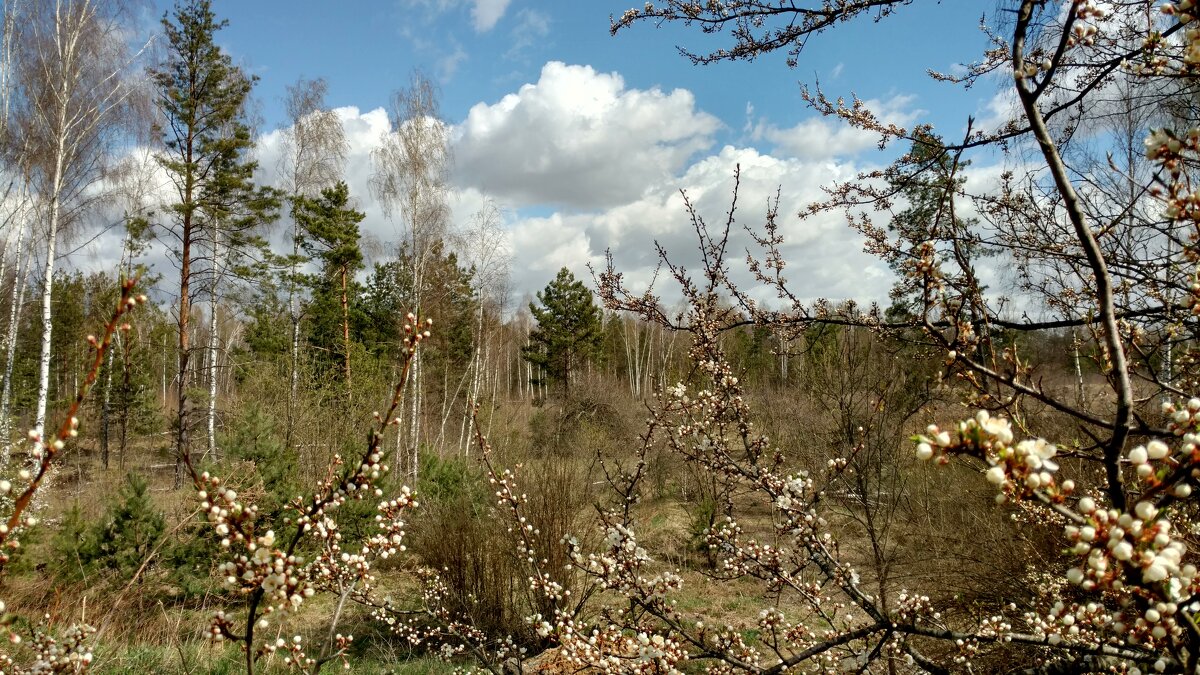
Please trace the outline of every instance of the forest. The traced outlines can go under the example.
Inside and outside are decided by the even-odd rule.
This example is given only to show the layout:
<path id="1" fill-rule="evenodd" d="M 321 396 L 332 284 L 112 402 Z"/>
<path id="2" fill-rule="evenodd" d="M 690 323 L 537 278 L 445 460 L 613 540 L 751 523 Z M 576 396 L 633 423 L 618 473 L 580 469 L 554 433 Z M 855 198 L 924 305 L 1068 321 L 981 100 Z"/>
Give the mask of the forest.
<path id="1" fill-rule="evenodd" d="M 288 86 L 277 182 L 263 183 L 252 74 L 220 46 L 225 22 L 208 0 L 178 0 L 148 37 L 138 34 L 136 5 L 115 0 L 5 0 L 0 47 L 0 462 L 0 675 L 43 673 L 889 673 L 1200 673 L 1200 342 L 1200 94 L 1200 29 L 1193 0 L 1001 0 L 980 5 L 989 48 L 952 72 L 928 71 L 944 85 L 997 90 L 1001 122 L 964 119 L 959 129 L 896 123 L 859 98 L 838 98 L 813 80 L 800 89 L 810 109 L 889 150 L 887 164 L 840 177 L 798 213 L 742 199 L 743 171 L 731 174 L 725 210 L 705 213 L 685 189 L 676 218 L 691 239 L 686 251 L 658 245 L 656 282 L 646 288 L 613 256 L 587 270 L 562 269 L 531 297 L 516 303 L 505 212 L 489 201 L 465 225 L 452 223 L 451 134 L 434 81 L 418 72 L 390 98 L 388 129 L 371 155 L 370 193 L 400 235 L 382 255 L 361 229 L 367 215 L 347 178 L 348 136 L 320 78 Z M 679 26 L 679 58 L 698 68 L 779 56 L 800 73 L 812 39 L 865 23 L 886 24 L 924 0 L 657 0 L 612 16 L 608 39 Z M 893 272 L 890 298 L 809 299 L 803 267 L 789 266 L 787 235 L 831 214 Z M 96 271 L 71 248 L 100 229 L 121 239 L 120 256 Z"/>

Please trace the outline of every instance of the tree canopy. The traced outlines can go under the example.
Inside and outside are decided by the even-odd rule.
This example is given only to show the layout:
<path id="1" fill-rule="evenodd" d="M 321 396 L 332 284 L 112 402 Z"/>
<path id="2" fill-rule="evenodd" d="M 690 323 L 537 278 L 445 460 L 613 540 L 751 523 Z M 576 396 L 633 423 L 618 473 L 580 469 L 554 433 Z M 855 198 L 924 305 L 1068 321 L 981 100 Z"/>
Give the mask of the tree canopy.
<path id="1" fill-rule="evenodd" d="M 537 302 L 530 302 L 529 309 L 537 325 L 530 333 L 528 346 L 523 349 L 524 358 L 540 370 L 549 382 L 569 389 L 572 374 L 591 361 L 598 352 L 603 338 L 602 311 L 593 303 L 593 293 L 564 266 L 544 289 L 537 293 Z"/>

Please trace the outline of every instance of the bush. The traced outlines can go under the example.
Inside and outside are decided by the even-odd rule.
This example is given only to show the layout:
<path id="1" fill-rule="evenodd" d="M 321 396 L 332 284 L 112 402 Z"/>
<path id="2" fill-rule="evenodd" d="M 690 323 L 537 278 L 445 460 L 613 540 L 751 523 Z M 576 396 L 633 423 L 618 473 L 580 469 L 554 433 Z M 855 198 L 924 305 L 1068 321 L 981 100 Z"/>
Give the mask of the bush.
<path id="1" fill-rule="evenodd" d="M 119 579 L 129 580 L 144 563 L 164 534 L 165 522 L 164 515 L 155 508 L 149 494 L 148 483 L 138 475 L 131 473 L 102 517 L 94 523 L 88 523 L 78 503 L 74 503 L 65 513 L 57 531 L 50 543 L 52 561 L 46 566 L 56 580 L 68 582 L 86 581 L 91 574 L 99 572 L 115 573 Z"/>
<path id="2" fill-rule="evenodd" d="M 539 645 L 543 643 L 525 619 L 532 614 L 553 615 L 552 607 L 541 594 L 531 592 L 527 582 L 529 569 L 517 556 L 509 514 L 495 510 L 485 474 L 462 459 L 425 458 L 419 492 L 422 497 L 421 512 L 412 525 L 412 548 L 423 563 L 436 572 L 449 589 L 444 602 L 452 616 L 458 617 L 494 639 L 512 635 L 523 645 Z M 584 477 L 568 461 L 550 460 L 527 467 L 525 484 L 529 493 L 524 514 L 539 536 L 538 556 L 546 560 L 544 567 L 578 598 L 579 582 L 574 572 L 563 572 L 570 562 L 561 540 L 579 529 L 577 519 L 588 498 Z"/>
<path id="3" fill-rule="evenodd" d="M 81 544 L 80 556 L 81 562 L 93 564 L 100 569 L 116 572 L 121 578 L 130 578 L 148 557 L 164 533 L 165 527 L 164 517 L 154 506 L 150 498 L 147 481 L 136 474 L 130 473 L 118 494 L 118 501 L 110 506 L 104 516 L 91 530 L 91 536 Z"/>
<path id="4" fill-rule="evenodd" d="M 61 581 L 76 582 L 84 580 L 87 576 L 91 553 L 94 549 L 88 524 L 77 501 L 71 505 L 64 515 L 57 531 L 51 542 L 52 557 L 49 568 L 55 579 Z"/>
<path id="5" fill-rule="evenodd" d="M 255 474 L 261 479 L 264 496 L 257 504 L 266 519 L 274 521 L 280 516 L 289 500 L 293 499 L 301 491 L 295 455 L 286 449 L 276 427 L 276 421 L 255 404 L 248 404 L 228 425 L 218 444 L 225 452 L 229 460 L 237 460 L 253 464 Z"/>

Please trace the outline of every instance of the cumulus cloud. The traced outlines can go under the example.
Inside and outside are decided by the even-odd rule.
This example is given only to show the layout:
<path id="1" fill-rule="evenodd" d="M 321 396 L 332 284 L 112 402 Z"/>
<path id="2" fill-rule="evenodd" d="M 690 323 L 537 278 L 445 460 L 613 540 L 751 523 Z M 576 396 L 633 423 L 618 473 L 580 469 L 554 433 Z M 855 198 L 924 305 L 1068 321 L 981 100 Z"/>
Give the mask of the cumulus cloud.
<path id="1" fill-rule="evenodd" d="M 826 159 L 836 157 L 851 157 L 876 146 L 879 139 L 878 134 L 857 129 L 838 119 L 817 116 L 806 119 L 791 127 L 781 128 L 765 118 L 754 123 L 750 138 L 755 141 L 766 141 L 778 152 L 801 159 Z M 926 112 L 912 107 L 914 96 L 898 95 L 884 101 L 874 100 L 865 101 L 866 106 L 883 122 L 906 126 L 918 119 Z"/>
<path id="2" fill-rule="evenodd" d="M 728 251 L 736 279 L 746 287 L 753 285 L 740 260 L 755 246 L 741 225 L 760 227 L 769 201 L 781 190 L 780 220 L 792 289 L 803 299 L 832 298 L 885 299 L 893 277 L 884 264 L 862 252 L 862 240 L 837 213 L 802 221 L 795 215 L 808 202 L 822 198 L 820 187 L 858 172 L 853 159 L 820 152 L 786 153 L 732 146 L 709 151 L 721 122 L 697 109 L 690 92 L 627 89 L 619 75 L 598 73 L 589 67 L 549 63 L 537 81 L 491 105 L 478 104 L 453 131 L 457 164 L 456 188 L 450 197 L 453 226 L 463 227 L 493 198 L 505 209 L 506 242 L 513 258 L 511 286 L 513 299 L 540 289 L 564 266 L 588 280 L 587 264 L 601 265 L 608 249 L 631 286 L 644 287 L 654 275 L 656 241 L 687 269 L 697 270 L 696 240 L 680 190 L 711 225 L 719 228 L 729 207 L 735 166 L 742 170 L 737 219 Z M 371 191 L 372 154 L 391 127 L 385 110 L 337 109 L 350 148 L 344 174 L 356 206 L 367 215 L 361 226 L 369 259 L 378 260 L 394 255 L 405 228 L 387 217 Z M 262 183 L 279 185 L 278 163 L 282 150 L 281 130 L 261 136 L 256 150 Z M 279 247 L 288 248 L 286 215 L 271 235 Z M 114 235 L 96 243 L 108 256 L 120 246 Z M 660 289 L 669 299 L 675 290 L 660 279 Z M 175 283 L 169 271 L 163 286 L 168 293 Z M 767 300 L 770 294 L 760 289 L 755 295 Z"/>
<path id="3" fill-rule="evenodd" d="M 372 191 L 371 185 L 374 168 L 372 153 L 379 148 L 383 137 L 392 131 L 388 113 L 380 107 L 366 112 L 351 106 L 334 110 L 342 124 L 348 148 L 344 179 L 348 186 L 354 207 L 366 214 L 360 226 L 368 262 L 386 259 L 394 256 L 405 235 L 405 225 L 387 216 L 383 206 Z M 256 178 L 262 184 L 280 186 L 284 183 L 278 173 L 279 161 L 282 151 L 283 130 L 277 130 L 260 137 L 256 147 L 260 170 Z M 451 229 L 462 229 L 485 205 L 489 196 L 470 186 L 452 192 L 449 196 L 451 211 Z M 287 235 L 284 226 L 276 228 L 275 237 L 279 245 L 285 244 Z"/>
<path id="4" fill-rule="evenodd" d="M 468 54 L 460 44 L 455 43 L 453 51 L 447 54 L 438 60 L 437 67 L 438 76 L 441 81 L 447 81 L 453 78 L 459 68 L 468 58 Z"/>
<path id="5" fill-rule="evenodd" d="M 344 177 L 355 207 L 366 214 L 361 226 L 366 252 L 369 259 L 379 259 L 394 255 L 401 237 L 401 227 L 386 217 L 382 204 L 376 199 L 371 189 L 371 180 L 374 169 L 371 155 L 379 147 L 382 137 L 392 129 L 386 112 L 382 107 L 363 112 L 353 105 L 334 110 L 342 124 L 348 148 Z M 256 147 L 260 165 L 260 174 L 256 177 L 260 182 L 277 186 L 283 184 L 276 172 L 282 151 L 282 129 L 261 136 Z M 285 238 L 281 231 L 279 239 Z"/>
<path id="6" fill-rule="evenodd" d="M 510 33 L 512 44 L 504 56 L 509 59 L 517 59 L 536 44 L 544 42 L 545 38 L 550 35 L 551 25 L 551 19 L 549 15 L 539 11 L 526 8 L 518 12 L 516 24 L 512 29 Z"/>
<path id="7" fill-rule="evenodd" d="M 400 6 L 416 14 L 416 18 L 427 24 L 449 12 L 461 12 L 468 4 L 473 29 L 478 33 L 490 32 L 504 16 L 512 0 L 400 0 Z"/>
<path id="8" fill-rule="evenodd" d="M 554 204 L 577 208 L 595 208 L 629 202 L 648 189 L 677 174 L 696 153 L 709 147 L 721 123 L 715 117 L 696 109 L 694 96 L 686 90 L 628 89 L 619 73 L 597 73 L 592 67 L 550 62 L 543 67 L 539 80 L 493 104 L 476 104 L 456 131 L 457 180 L 460 185 L 473 186 L 517 205 Z"/>
<path id="9" fill-rule="evenodd" d="M 556 212 L 549 215 L 519 219 L 512 224 L 515 289 L 541 289 L 561 266 L 587 277 L 587 265 L 602 266 L 605 250 L 611 250 L 618 268 L 632 287 L 640 289 L 651 281 L 657 261 L 655 242 L 668 251 L 675 262 L 693 270 L 697 269 L 696 236 L 688 217 L 681 189 L 711 228 L 722 227 L 730 205 L 735 169 L 740 166 L 741 178 L 735 229 L 731 231 L 729 254 L 736 280 L 747 289 L 754 285 L 740 261 L 756 246 L 741 226 L 761 227 L 768 202 L 780 191 L 779 225 L 786 239 L 785 254 L 790 266 L 786 270 L 794 292 L 803 299 L 830 298 L 885 299 L 893 279 L 886 265 L 862 251 L 862 240 L 836 213 L 802 221 L 795 215 L 805 203 L 821 197 L 819 186 L 852 173 L 855 167 L 768 156 L 754 149 L 729 146 L 694 163 L 672 182 L 664 182 L 635 200 L 609 208 L 583 213 Z M 670 298 L 674 289 L 660 280 L 660 290 Z"/>

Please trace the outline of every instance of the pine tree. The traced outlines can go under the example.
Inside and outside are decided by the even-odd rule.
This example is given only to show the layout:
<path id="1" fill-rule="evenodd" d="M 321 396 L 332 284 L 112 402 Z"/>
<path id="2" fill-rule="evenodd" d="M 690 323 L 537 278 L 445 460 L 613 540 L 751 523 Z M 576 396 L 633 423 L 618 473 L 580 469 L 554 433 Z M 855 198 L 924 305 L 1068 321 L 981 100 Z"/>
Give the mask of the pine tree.
<path id="1" fill-rule="evenodd" d="M 117 495 L 118 500 L 110 506 L 105 515 L 95 526 L 88 545 L 83 550 L 85 561 L 115 571 L 125 578 L 133 574 L 147 558 L 165 530 L 165 518 L 154 506 L 150 496 L 147 480 L 131 472 Z"/>
<path id="2" fill-rule="evenodd" d="M 293 198 L 293 216 L 301 232 L 301 245 L 309 254 L 317 257 L 322 265 L 321 272 L 312 278 L 314 309 L 329 304 L 327 299 L 335 297 L 339 300 L 343 362 L 343 375 L 348 394 L 351 390 L 351 366 L 350 293 L 355 273 L 362 267 L 363 257 L 359 244 L 359 224 L 366 215 L 350 207 L 348 187 L 344 182 L 338 182 L 335 186 L 322 190 L 319 198 L 299 196 Z"/>
<path id="3" fill-rule="evenodd" d="M 538 325 L 531 333 L 529 345 L 522 350 L 525 359 L 545 373 L 545 378 L 569 391 L 572 373 L 598 355 L 603 335 L 601 313 L 593 302 L 592 292 L 565 267 L 559 271 L 556 278 L 537 294 L 537 302 L 528 306 Z"/>
<path id="4" fill-rule="evenodd" d="M 943 266 L 951 290 L 968 284 L 974 279 L 972 261 L 986 253 L 979 242 L 967 235 L 976 221 L 959 216 L 955 201 L 967 181 L 961 173 L 969 164 L 947 149 L 942 138 L 926 128 L 917 128 L 910 151 L 892 168 L 889 183 L 908 203 L 907 208 L 896 214 L 888 224 L 888 230 L 899 237 L 909 255 L 889 262 L 900 278 L 892 290 L 893 306 L 887 311 L 896 319 L 919 316 L 929 299 L 923 297 L 920 285 L 911 275 L 906 274 L 908 267 L 928 254 L 947 260 L 952 264 Z"/>
<path id="5" fill-rule="evenodd" d="M 181 485 L 183 462 L 189 458 L 189 405 L 187 387 L 191 351 L 189 325 L 192 298 L 193 248 L 203 237 L 206 218 L 228 198 L 232 184 L 244 179 L 254 170 L 251 164 L 240 160 L 252 142 L 244 120 L 244 108 L 255 79 L 246 76 L 216 44 L 213 35 L 227 23 L 216 19 L 207 0 L 188 0 L 162 19 L 167 45 L 166 63 L 149 73 L 157 89 L 157 104 L 164 120 L 162 130 L 165 151 L 158 158 L 174 184 L 178 201 L 169 208 L 174 220 L 170 232 L 179 242 L 173 249 L 179 260 L 180 290 L 177 303 L 178 330 L 177 413 L 176 446 L 177 455 L 176 484 Z"/>
<path id="6" fill-rule="evenodd" d="M 78 501 L 75 501 L 62 517 L 58 529 L 50 543 L 51 553 L 49 569 L 57 581 L 75 582 L 83 580 L 88 576 L 90 564 L 90 552 L 94 550 L 95 544 L 91 539 L 90 532 Z"/>

